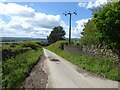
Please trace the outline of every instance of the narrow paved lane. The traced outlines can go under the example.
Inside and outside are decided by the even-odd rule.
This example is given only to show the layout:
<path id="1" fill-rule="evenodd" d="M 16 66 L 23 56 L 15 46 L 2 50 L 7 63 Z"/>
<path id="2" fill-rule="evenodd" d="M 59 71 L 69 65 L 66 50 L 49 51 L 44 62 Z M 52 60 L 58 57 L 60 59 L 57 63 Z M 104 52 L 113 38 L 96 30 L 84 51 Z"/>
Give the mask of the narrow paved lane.
<path id="1" fill-rule="evenodd" d="M 52 52 L 48 50 L 44 49 L 42 50 L 44 50 L 44 54 L 46 58 L 45 62 L 44 63 L 44 68 L 46 72 L 48 75 L 48 81 L 47 88 L 118 88 L 118 82 L 114 81 L 107 80 L 96 77 L 93 76 L 86 73 L 80 73 L 76 70 L 76 66 L 73 65 L 59 56 Z M 58 60 L 60 61 L 55 61 L 52 59 Z"/>

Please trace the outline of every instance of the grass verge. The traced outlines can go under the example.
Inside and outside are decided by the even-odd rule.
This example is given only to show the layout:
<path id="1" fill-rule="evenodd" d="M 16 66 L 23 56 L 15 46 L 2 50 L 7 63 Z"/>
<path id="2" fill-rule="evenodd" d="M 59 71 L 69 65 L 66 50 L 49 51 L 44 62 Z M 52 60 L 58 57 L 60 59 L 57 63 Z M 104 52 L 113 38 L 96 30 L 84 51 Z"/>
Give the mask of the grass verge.
<path id="1" fill-rule="evenodd" d="M 42 55 L 42 48 L 40 48 L 36 50 L 31 50 L 21 54 L 15 56 L 17 57 L 9 59 L 8 59 L 2 62 L 2 73 L 3 71 L 2 80 L 2 87 L 3 89 L 8 88 L 20 88 L 22 85 L 22 83 L 26 77 L 29 73 L 30 71 L 37 62 L 39 59 L 40 55 Z"/>
<path id="2" fill-rule="evenodd" d="M 2 89 L 2 61 L 0 59 L 0 90 Z"/>
<path id="3" fill-rule="evenodd" d="M 51 46 L 49 46 L 46 48 L 53 52 L 59 55 L 67 60 L 72 63 L 76 65 L 81 68 L 86 69 L 88 71 L 95 73 L 100 76 L 113 80 L 120 81 L 120 68 L 117 66 L 110 60 L 100 57 L 101 58 L 96 58 L 84 56 L 75 55 L 75 54 L 62 50 L 59 48 L 61 43 L 65 43 L 67 41 L 59 41 L 55 43 L 50 45 Z"/>

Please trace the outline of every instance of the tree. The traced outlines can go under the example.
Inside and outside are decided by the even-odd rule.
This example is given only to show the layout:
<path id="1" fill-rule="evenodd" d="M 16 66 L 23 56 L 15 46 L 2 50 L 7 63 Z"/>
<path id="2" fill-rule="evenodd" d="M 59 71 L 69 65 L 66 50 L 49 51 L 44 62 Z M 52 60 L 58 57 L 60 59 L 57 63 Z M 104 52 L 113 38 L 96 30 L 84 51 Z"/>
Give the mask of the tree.
<path id="1" fill-rule="evenodd" d="M 91 20 L 89 20 L 85 25 L 82 33 L 81 33 L 83 37 L 80 39 L 81 44 L 91 45 L 94 44 L 98 44 L 99 43 L 98 34 L 100 32 L 97 31 L 95 23 L 93 19 Z"/>
<path id="2" fill-rule="evenodd" d="M 63 27 L 59 26 L 55 27 L 54 27 L 50 34 L 47 38 L 47 39 L 49 43 L 50 44 L 55 42 L 59 40 L 62 40 L 66 37 L 64 37 L 66 33 L 65 32 L 63 29 Z"/>
<path id="3" fill-rule="evenodd" d="M 118 2 L 113 2 L 108 4 L 103 7 L 103 9 L 101 9 L 98 13 L 94 14 L 94 18 L 96 25 L 97 29 L 101 34 L 99 38 L 100 38 L 101 42 L 106 44 L 110 46 L 114 49 L 118 51 L 117 53 L 119 57 L 119 63 L 120 61 L 120 1 Z"/>
<path id="4" fill-rule="evenodd" d="M 96 26 L 99 32 L 101 33 L 100 40 L 105 43 L 113 47 L 113 48 L 120 49 L 120 1 L 118 2 L 113 2 L 108 4 L 103 7 L 103 9 L 102 9 L 97 13 L 94 15 L 94 19 L 96 24 Z"/>

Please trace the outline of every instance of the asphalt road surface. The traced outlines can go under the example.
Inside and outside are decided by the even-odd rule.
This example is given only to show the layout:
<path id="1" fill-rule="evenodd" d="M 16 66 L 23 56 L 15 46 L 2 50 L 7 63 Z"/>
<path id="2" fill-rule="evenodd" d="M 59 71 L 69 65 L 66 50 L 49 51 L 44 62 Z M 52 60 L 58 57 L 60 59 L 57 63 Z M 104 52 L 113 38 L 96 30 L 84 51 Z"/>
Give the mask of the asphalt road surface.
<path id="1" fill-rule="evenodd" d="M 46 87 L 49 88 L 118 88 L 118 83 L 117 81 L 113 81 L 101 78 L 90 74 L 86 72 L 87 73 L 85 73 L 81 71 L 78 72 L 77 67 L 66 60 L 62 58 L 54 53 L 46 49 L 42 49 L 44 50 L 44 54 L 46 58 L 45 57 L 44 66 L 44 70 L 48 75 L 48 83 Z"/>

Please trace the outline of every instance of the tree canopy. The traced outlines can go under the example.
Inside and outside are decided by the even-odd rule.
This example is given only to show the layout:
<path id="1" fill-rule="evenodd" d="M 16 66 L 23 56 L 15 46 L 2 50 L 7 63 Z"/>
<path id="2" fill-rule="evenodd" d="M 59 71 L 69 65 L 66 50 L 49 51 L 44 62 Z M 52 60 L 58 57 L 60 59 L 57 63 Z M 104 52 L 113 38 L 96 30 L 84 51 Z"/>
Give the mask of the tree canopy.
<path id="1" fill-rule="evenodd" d="M 89 45 L 98 43 L 99 44 L 104 44 L 110 46 L 113 51 L 115 51 L 115 53 L 117 53 L 119 61 L 120 63 L 120 1 L 118 2 L 112 2 L 107 4 L 101 8 L 100 8 L 98 12 L 95 12 L 91 20 L 92 21 L 90 21 L 86 24 L 84 29 L 82 33 L 83 35 L 83 36 L 80 41 L 82 44 L 86 44 Z"/>
<path id="2" fill-rule="evenodd" d="M 50 44 L 55 42 L 59 40 L 63 40 L 65 38 L 65 34 L 66 34 L 64 30 L 63 31 L 63 27 L 59 26 L 55 27 L 54 27 L 50 34 L 47 38 L 47 39 L 49 43 Z"/>
<path id="3" fill-rule="evenodd" d="M 96 24 L 97 29 L 101 34 L 100 39 L 106 43 L 110 45 L 114 48 L 120 48 L 120 1 L 118 2 L 116 2 L 110 3 L 104 6 L 103 9 L 102 9 L 97 13 L 94 15 L 94 19 Z"/>
<path id="4" fill-rule="evenodd" d="M 85 28 L 84 28 L 82 33 L 81 33 L 83 37 L 81 38 L 80 42 L 83 44 L 89 45 L 94 44 L 98 44 L 99 40 L 98 39 L 98 35 L 99 31 L 98 33 L 97 31 L 94 20 L 90 20 L 85 24 Z"/>
<path id="5" fill-rule="evenodd" d="M 100 8 L 98 12 L 95 12 L 91 20 L 89 21 L 88 22 L 85 26 L 85 27 L 82 33 L 83 37 L 82 36 L 81 41 L 84 45 L 84 43 L 89 43 L 94 44 L 98 43 L 98 42 L 102 44 L 103 43 L 112 47 L 112 48 L 119 49 L 120 49 L 120 1 L 118 2 L 112 2 L 105 5 Z"/>

